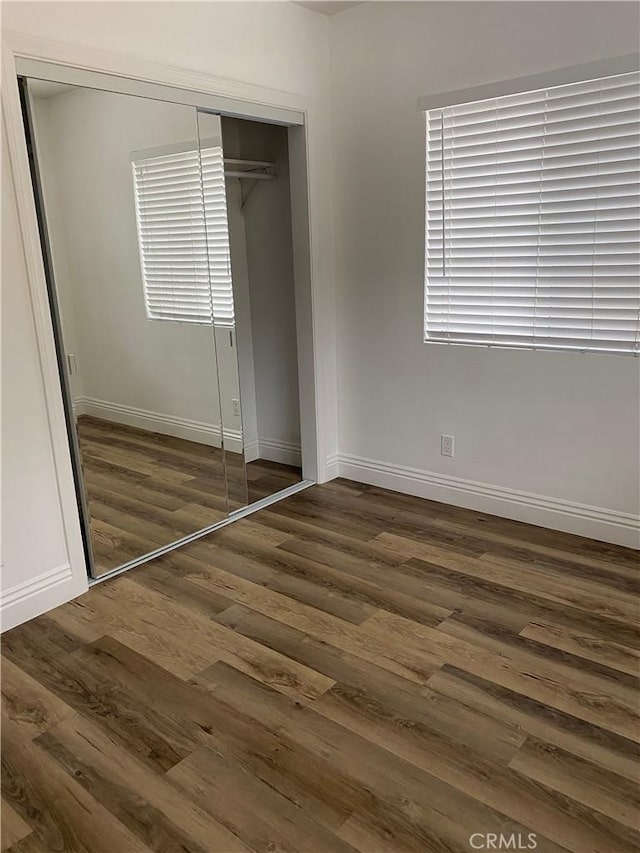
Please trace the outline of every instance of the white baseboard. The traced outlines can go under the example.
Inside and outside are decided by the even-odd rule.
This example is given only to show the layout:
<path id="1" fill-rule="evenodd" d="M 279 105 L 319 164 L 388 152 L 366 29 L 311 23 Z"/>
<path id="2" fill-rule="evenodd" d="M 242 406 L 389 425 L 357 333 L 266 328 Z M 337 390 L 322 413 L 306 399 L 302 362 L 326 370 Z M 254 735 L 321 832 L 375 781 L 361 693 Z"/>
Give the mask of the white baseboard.
<path id="1" fill-rule="evenodd" d="M 631 514 L 594 506 L 580 504 L 479 482 L 388 463 L 349 454 L 340 454 L 327 460 L 328 471 L 337 469 L 337 475 L 351 480 L 470 509 L 640 550 L 640 517 Z"/>
<path id="2" fill-rule="evenodd" d="M 283 464 L 301 467 L 301 445 L 276 439 L 258 438 L 259 458 Z"/>
<path id="3" fill-rule="evenodd" d="M 243 453 L 243 443 L 242 432 L 239 430 L 232 430 L 227 427 L 224 431 L 224 444 L 226 449 L 231 452 L 238 453 Z"/>
<path id="4" fill-rule="evenodd" d="M 2 591 L 0 598 L 0 609 L 1 627 L 3 632 L 44 613 L 86 592 L 88 588 L 87 576 L 75 577 L 70 564 L 66 564 L 47 571 L 23 583 Z"/>
<path id="5" fill-rule="evenodd" d="M 244 458 L 247 463 L 260 459 L 276 462 L 283 464 L 301 467 L 301 445 L 279 440 L 259 438 L 246 442 L 244 449 Z"/>
<path id="6" fill-rule="evenodd" d="M 256 460 L 260 458 L 260 448 L 258 439 L 254 439 L 249 441 L 245 442 L 244 449 L 244 458 L 245 464 Z"/>
<path id="7" fill-rule="evenodd" d="M 340 458 L 338 454 L 333 454 L 327 457 L 324 481 L 329 481 L 340 476 L 340 467 L 339 469 Z"/>
<path id="8" fill-rule="evenodd" d="M 215 447 L 220 447 L 220 430 L 217 425 L 124 405 L 89 397 L 79 397 L 73 402 L 76 415 L 85 415 L 156 432 Z M 242 435 L 239 430 L 224 429 L 225 446 L 232 452 L 242 452 Z"/>
<path id="9" fill-rule="evenodd" d="M 244 458 L 247 463 L 260 459 L 266 460 L 299 467 L 301 466 L 301 445 L 274 439 L 259 438 L 246 442 L 244 450 Z"/>

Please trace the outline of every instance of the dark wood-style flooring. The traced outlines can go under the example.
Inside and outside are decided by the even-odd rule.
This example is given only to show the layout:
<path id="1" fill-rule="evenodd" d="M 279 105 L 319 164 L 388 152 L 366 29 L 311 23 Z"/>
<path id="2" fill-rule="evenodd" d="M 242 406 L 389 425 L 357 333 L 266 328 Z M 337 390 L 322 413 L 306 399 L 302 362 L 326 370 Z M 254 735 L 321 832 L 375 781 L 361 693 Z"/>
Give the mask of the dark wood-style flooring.
<path id="1" fill-rule="evenodd" d="M 638 845 L 638 561 L 633 551 L 343 481 L 312 488 L 91 590 L 88 594 L 6 634 L 3 639 L 3 847 L 12 853 L 157 851 L 359 853 L 450 853 L 480 849 L 631 853 Z M 498 848 L 501 833 L 511 846 Z"/>
<path id="2" fill-rule="evenodd" d="M 227 518 L 228 513 L 301 481 L 301 469 L 264 460 L 255 460 L 245 466 L 242 455 L 206 445 L 82 415 L 76 422 L 90 522 L 95 575 L 99 576 L 130 561 Z"/>

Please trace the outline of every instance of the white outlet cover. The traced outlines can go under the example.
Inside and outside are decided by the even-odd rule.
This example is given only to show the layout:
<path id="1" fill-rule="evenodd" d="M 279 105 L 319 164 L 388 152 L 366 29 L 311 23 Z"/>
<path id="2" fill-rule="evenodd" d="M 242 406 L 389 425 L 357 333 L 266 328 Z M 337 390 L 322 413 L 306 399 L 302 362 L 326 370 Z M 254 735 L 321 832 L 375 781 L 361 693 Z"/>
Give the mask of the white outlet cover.
<path id="1" fill-rule="evenodd" d="M 441 434 L 441 455 L 449 457 L 454 457 L 455 437 L 451 435 Z"/>

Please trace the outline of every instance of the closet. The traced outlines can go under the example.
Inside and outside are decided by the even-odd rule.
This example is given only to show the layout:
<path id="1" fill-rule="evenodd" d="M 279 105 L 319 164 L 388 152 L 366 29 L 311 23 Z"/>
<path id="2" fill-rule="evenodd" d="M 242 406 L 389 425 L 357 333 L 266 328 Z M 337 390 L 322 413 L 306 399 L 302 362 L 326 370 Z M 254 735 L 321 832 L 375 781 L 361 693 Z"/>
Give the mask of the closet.
<path id="1" fill-rule="evenodd" d="M 23 110 L 81 524 L 90 576 L 96 580 L 141 563 L 306 485 L 302 467 L 296 302 L 287 126 L 199 108 L 193 104 L 69 83 L 63 79 L 19 78 Z"/>

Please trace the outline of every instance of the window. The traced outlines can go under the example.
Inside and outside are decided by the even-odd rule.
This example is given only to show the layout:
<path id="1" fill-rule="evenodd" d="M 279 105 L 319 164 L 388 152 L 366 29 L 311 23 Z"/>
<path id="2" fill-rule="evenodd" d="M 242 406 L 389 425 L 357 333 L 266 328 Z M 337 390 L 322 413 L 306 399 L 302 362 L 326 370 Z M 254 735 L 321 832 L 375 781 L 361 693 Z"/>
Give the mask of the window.
<path id="1" fill-rule="evenodd" d="M 141 265 L 147 318 L 155 320 L 168 320 L 233 326 L 234 315 L 222 148 L 187 151 L 133 161 L 133 174 Z"/>
<path id="2" fill-rule="evenodd" d="M 426 256 L 425 271 L 425 341 L 550 349 L 588 350 L 638 354 L 640 345 L 639 226 L 639 136 L 640 74 L 629 73 L 427 110 Z"/>

